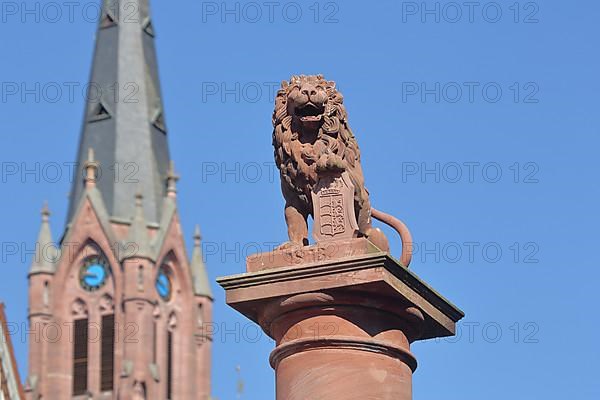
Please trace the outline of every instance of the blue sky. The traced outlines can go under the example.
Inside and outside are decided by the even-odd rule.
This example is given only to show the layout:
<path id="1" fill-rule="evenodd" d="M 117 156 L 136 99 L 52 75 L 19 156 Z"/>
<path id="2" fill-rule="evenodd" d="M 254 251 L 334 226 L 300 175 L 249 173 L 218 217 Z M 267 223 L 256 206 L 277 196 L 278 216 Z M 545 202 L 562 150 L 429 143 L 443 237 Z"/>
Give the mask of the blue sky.
<path id="1" fill-rule="evenodd" d="M 414 398 L 478 399 L 598 399 L 600 388 L 592 361 L 600 359 L 594 293 L 600 277 L 596 252 L 599 190 L 597 177 L 599 64 L 597 45 L 600 4 L 593 1 L 475 2 L 472 9 L 454 2 L 426 2 L 427 14 L 422 2 L 383 1 L 277 2 L 271 10 L 262 3 L 225 3 L 232 13 L 223 13 L 222 2 L 152 2 L 171 154 L 182 177 L 179 186 L 179 208 L 190 243 L 195 223 L 202 227 L 211 279 L 244 271 L 244 255 L 286 239 L 279 185 L 273 174 L 271 139 L 272 91 L 275 83 L 299 73 L 320 73 L 337 82 L 345 98 L 351 125 L 361 145 L 363 166 L 374 206 L 397 215 L 409 225 L 419 250 L 410 268 L 467 313 L 456 339 L 416 343 L 412 349 L 421 364 L 414 376 Z M 0 243 L 32 247 L 38 231 L 40 206 L 47 199 L 53 212 L 52 227 L 56 240 L 62 232 L 70 183 L 65 166 L 58 180 L 49 168 L 74 161 L 83 112 L 83 97 L 64 94 L 54 103 L 43 88 L 75 81 L 82 87 L 88 80 L 96 24 L 82 14 L 85 3 L 75 9 L 72 21 L 65 8 L 57 21 L 51 10 L 40 8 L 38 16 L 24 15 L 20 1 L 16 16 L 3 4 L 0 27 L 0 80 L 3 84 L 0 113 L 3 138 L 0 154 L 2 165 L 0 209 L 3 223 Z M 238 377 L 245 382 L 241 398 L 251 400 L 274 398 L 274 377 L 267 358 L 273 343 L 225 304 L 223 291 L 215 284 L 215 320 L 221 328 L 214 340 L 213 394 L 221 400 L 235 399 Z M 3 247 L 0 298 L 7 303 L 9 319 L 16 324 L 26 321 L 28 256 L 9 255 Z M 21 371 L 25 377 L 28 349 L 19 331 L 14 340 Z M 21 98 L 21 84 L 35 88 L 38 82 L 40 97 Z M 18 83 L 19 94 L 6 96 L 6 86 Z M 399 253 L 399 243 L 393 240 L 394 252 Z M 16 165 L 17 175 L 8 173 Z"/>

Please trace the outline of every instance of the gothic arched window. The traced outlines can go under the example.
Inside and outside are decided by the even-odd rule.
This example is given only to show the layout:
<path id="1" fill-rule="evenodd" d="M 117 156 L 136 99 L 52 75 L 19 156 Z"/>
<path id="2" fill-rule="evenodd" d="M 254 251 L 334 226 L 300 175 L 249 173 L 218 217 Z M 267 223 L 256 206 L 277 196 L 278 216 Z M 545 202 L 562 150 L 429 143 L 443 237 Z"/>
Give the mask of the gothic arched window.
<path id="1" fill-rule="evenodd" d="M 74 318 L 73 329 L 73 383 L 72 388 L 74 396 L 86 394 L 88 387 L 88 319 L 87 306 L 83 300 L 77 299 L 72 305 L 72 313 Z"/>
<path id="2" fill-rule="evenodd" d="M 100 303 L 101 323 L 101 354 L 100 377 L 100 390 L 104 392 L 113 390 L 114 382 L 114 362 L 115 340 L 115 324 L 114 305 L 112 297 L 106 294 L 101 299 Z"/>

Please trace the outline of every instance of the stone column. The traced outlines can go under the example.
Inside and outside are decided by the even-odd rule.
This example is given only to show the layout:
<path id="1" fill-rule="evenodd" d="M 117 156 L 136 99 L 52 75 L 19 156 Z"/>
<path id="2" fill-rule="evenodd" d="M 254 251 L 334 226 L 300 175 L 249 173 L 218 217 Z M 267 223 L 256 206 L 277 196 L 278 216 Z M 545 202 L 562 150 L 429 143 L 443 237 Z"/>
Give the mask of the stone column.
<path id="1" fill-rule="evenodd" d="M 347 400 L 351 399 L 412 400 L 412 375 L 418 364 L 410 349 L 410 344 L 417 340 L 454 335 L 456 322 L 465 315 L 386 253 L 380 251 L 365 238 L 320 243 L 316 245 L 261 254 L 250 257 L 247 262 L 247 273 L 218 279 L 226 292 L 227 303 L 250 319 L 258 323 L 267 334 L 275 340 L 276 346 L 269 359 L 276 375 L 276 399 L 281 400 Z"/>

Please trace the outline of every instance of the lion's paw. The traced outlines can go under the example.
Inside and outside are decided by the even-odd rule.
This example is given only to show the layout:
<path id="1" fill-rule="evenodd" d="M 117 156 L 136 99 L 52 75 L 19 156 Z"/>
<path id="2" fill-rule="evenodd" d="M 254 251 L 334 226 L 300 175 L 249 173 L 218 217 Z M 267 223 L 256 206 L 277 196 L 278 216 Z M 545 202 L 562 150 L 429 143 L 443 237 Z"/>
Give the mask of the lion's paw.
<path id="1" fill-rule="evenodd" d="M 275 250 L 296 250 L 303 247 L 303 245 L 299 243 L 296 243 L 291 241 L 287 241 L 287 242 L 280 244 L 282 245 L 277 246 Z"/>

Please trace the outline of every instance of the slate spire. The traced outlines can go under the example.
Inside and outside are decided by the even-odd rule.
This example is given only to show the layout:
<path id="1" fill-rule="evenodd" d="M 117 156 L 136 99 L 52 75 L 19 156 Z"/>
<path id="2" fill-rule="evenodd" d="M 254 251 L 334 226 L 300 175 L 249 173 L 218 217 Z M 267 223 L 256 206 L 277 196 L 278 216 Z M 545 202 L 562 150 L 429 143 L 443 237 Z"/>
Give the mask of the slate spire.
<path id="1" fill-rule="evenodd" d="M 102 196 L 110 217 L 129 222 L 134 215 L 134 205 L 131 200 L 142 183 L 144 214 L 150 223 L 159 222 L 163 199 L 166 194 L 166 180 L 170 161 L 154 41 L 154 30 L 150 16 L 148 0 L 103 0 L 103 9 L 98 27 L 88 94 L 77 159 L 79 174 L 73 183 L 67 223 L 70 223 L 85 188 L 82 181 L 89 148 L 93 148 L 100 173 L 96 185 Z"/>

